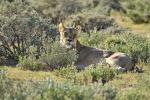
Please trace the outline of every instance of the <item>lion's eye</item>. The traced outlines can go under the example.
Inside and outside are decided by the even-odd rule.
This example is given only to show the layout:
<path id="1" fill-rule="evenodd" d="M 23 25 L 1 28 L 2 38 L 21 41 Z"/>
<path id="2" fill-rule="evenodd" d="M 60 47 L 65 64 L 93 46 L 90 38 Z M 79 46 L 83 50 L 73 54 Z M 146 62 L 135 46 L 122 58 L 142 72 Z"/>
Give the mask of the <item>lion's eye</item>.
<path id="1" fill-rule="evenodd" d="M 64 36 L 67 37 L 67 32 L 64 32 Z"/>

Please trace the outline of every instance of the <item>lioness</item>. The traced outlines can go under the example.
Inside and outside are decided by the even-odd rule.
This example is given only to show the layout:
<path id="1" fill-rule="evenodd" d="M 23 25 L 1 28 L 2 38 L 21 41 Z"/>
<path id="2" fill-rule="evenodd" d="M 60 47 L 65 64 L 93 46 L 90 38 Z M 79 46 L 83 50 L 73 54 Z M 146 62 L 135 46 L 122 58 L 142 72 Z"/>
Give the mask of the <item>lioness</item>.
<path id="1" fill-rule="evenodd" d="M 62 24 L 64 23 L 60 23 L 59 25 L 60 41 L 61 44 L 68 49 L 74 49 L 76 50 L 78 54 L 78 58 L 76 62 L 75 61 L 75 65 L 78 70 L 83 69 L 87 66 L 92 64 L 96 64 L 100 63 L 101 59 L 102 57 L 103 59 L 103 50 L 95 49 L 97 48 L 92 48 L 87 46 L 81 45 L 79 41 L 77 39 L 78 37 L 79 27 L 74 28 L 72 27 L 66 27 Z"/>
<path id="2" fill-rule="evenodd" d="M 78 40 L 78 33 L 80 29 L 79 27 L 73 28 L 75 27 L 66 27 L 62 24 L 64 23 L 60 23 L 59 25 L 60 41 L 61 44 L 68 49 L 74 49 L 76 50 L 78 54 L 78 58 L 76 62 L 75 61 L 75 65 L 78 70 L 83 69 L 87 66 L 91 65 L 92 64 L 97 64 L 102 63 L 102 59 L 106 58 L 106 63 L 107 63 L 112 66 L 112 65 L 116 65 L 115 67 L 120 70 L 130 70 L 134 69 L 134 65 L 131 60 L 126 54 L 122 53 L 115 53 L 110 51 L 99 49 L 94 48 L 90 47 L 80 44 L 80 42 Z"/>

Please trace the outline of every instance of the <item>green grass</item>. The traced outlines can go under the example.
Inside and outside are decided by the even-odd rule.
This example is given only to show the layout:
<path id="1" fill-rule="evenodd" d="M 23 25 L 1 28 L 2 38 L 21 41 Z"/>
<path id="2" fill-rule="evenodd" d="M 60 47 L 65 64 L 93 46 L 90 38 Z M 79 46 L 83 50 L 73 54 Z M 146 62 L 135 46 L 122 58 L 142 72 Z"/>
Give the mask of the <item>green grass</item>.
<path id="1" fill-rule="evenodd" d="M 86 69 L 85 71 L 78 72 L 73 68 L 66 68 L 60 69 L 60 71 L 57 70 L 52 72 L 34 71 L 23 70 L 18 68 L 2 67 L 1 68 L 1 72 L 0 74 L 1 78 L 0 83 L 0 87 L 1 87 L 15 91 L 13 94 L 9 91 L 3 90 L 3 95 L 5 99 L 10 98 L 7 100 L 14 98 L 22 98 L 23 100 L 26 98 L 35 98 L 40 100 L 43 98 L 47 100 L 51 98 L 51 99 L 66 100 L 67 98 L 73 100 L 77 99 L 88 100 L 92 99 L 97 100 L 101 99 L 101 100 L 110 98 L 114 98 L 118 100 L 133 100 L 134 98 L 137 100 L 147 100 L 150 96 L 149 94 L 150 90 L 149 81 L 150 70 L 149 65 L 144 65 L 146 66 L 143 66 L 145 70 L 144 73 L 121 73 L 117 75 L 111 80 L 103 86 L 101 82 L 96 82 L 92 83 L 92 76 L 91 71 L 90 69 Z M 2 69 L 5 73 L 6 70 L 6 75 L 2 74 Z M 55 85 L 53 87 L 49 86 L 51 84 Z M 95 71 L 99 71 L 98 67 Z M 23 90 L 24 88 L 24 92 L 20 92 Z M 26 95 L 23 93 L 27 93 Z M 18 85 L 18 87 L 15 86 Z M 38 92 L 39 90 L 40 94 Z M 40 96 L 43 95 L 43 97 Z"/>
<path id="2" fill-rule="evenodd" d="M 59 77 L 58 77 L 54 75 L 50 72 L 38 71 L 23 70 L 20 68 L 15 68 L 3 66 L 1 66 L 1 69 L 3 69 L 7 71 L 7 77 L 11 79 L 23 81 L 30 80 L 36 81 L 45 80 L 45 79 L 51 77 L 49 78 L 56 79 L 56 81 L 60 81 L 61 83 L 61 80 L 65 80 L 63 78 Z"/>

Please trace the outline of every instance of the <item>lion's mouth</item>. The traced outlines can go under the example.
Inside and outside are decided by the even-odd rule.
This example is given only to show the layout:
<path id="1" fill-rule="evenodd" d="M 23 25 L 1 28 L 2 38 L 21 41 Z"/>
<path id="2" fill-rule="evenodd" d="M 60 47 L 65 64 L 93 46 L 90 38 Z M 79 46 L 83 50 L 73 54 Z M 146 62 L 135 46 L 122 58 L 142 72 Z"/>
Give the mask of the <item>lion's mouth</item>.
<path id="1" fill-rule="evenodd" d="M 68 49 L 71 49 L 72 47 L 72 45 L 66 45 L 67 50 Z"/>
<path id="2" fill-rule="evenodd" d="M 66 45 L 67 50 L 68 49 L 72 49 L 74 46 L 74 42 L 68 42 Z"/>

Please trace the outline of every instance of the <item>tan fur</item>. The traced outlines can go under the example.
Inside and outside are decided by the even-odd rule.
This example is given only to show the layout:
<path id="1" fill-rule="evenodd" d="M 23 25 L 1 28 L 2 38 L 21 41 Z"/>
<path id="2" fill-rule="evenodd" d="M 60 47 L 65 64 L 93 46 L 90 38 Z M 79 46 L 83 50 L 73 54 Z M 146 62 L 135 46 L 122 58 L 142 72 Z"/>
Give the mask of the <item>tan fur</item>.
<path id="1" fill-rule="evenodd" d="M 135 66 L 133 62 L 132 61 L 132 60 L 129 56 L 124 53 L 118 52 L 117 52 L 113 54 L 107 58 L 105 58 L 106 60 L 106 64 L 107 62 L 110 66 L 114 66 L 124 68 L 128 70 L 130 70 L 134 69 L 134 65 Z"/>
<path id="2" fill-rule="evenodd" d="M 94 48 L 85 46 L 80 44 L 78 40 L 77 43 L 76 49 L 79 55 L 78 56 L 77 62 L 75 64 L 77 67 L 77 69 L 83 69 L 87 66 L 92 65 L 90 64 L 95 64 L 93 65 L 101 63 L 101 61 L 103 57 L 103 50 L 101 50 Z"/>
<path id="3" fill-rule="evenodd" d="M 64 26 L 61 22 L 59 25 L 60 38 L 60 42 L 62 45 L 68 49 L 72 49 L 73 48 L 77 51 L 78 55 L 78 58 L 76 62 L 75 63 L 76 67 L 77 65 L 77 69 L 84 69 L 85 67 L 90 65 L 92 64 L 96 65 L 95 64 L 101 63 L 102 59 L 106 58 L 106 63 L 107 63 L 111 66 L 115 66 L 117 68 L 121 68 L 129 70 L 132 70 L 134 66 L 134 65 L 130 57 L 124 53 L 117 52 L 115 53 L 110 51 L 104 50 L 102 50 L 86 46 L 85 46 L 81 44 L 80 43 L 77 39 L 78 37 L 79 28 L 68 28 L 64 27 Z"/>

